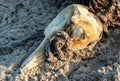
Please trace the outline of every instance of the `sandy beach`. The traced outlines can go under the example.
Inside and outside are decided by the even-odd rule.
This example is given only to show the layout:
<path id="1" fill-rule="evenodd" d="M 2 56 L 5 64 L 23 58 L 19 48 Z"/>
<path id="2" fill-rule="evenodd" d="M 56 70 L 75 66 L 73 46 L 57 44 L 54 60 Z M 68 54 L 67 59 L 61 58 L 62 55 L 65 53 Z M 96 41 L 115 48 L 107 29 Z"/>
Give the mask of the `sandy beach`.
<path id="1" fill-rule="evenodd" d="M 89 58 L 83 60 L 79 62 L 74 62 L 60 61 L 55 64 L 48 63 L 46 62 L 43 67 L 38 66 L 29 71 L 25 70 L 23 72 L 19 66 L 15 67 L 13 67 L 16 63 L 20 61 L 23 57 L 30 55 L 38 46 L 40 44 L 44 37 L 44 30 L 55 16 L 64 8 L 68 5 L 73 3 L 75 2 L 65 1 L 58 9 L 57 5 L 54 4 L 54 0 L 4 0 L 0 0 L 0 81 L 120 81 L 120 27 L 109 27 L 109 32 L 108 37 L 103 36 L 102 38 L 95 47 L 94 50 L 96 53 L 95 55 Z"/>

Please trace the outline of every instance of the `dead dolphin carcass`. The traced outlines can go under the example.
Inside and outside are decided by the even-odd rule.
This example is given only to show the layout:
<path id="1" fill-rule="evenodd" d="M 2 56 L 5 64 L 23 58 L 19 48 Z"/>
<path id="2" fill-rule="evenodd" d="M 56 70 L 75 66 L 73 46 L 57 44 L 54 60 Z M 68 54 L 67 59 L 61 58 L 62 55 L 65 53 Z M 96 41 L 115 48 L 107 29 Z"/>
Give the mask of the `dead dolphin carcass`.
<path id="1" fill-rule="evenodd" d="M 94 46 L 100 39 L 102 34 L 103 28 L 102 24 L 99 19 L 98 17 L 97 17 L 93 14 L 88 11 L 87 7 L 86 7 L 82 5 L 76 4 L 72 4 L 61 11 L 51 22 L 46 28 L 44 32 L 45 37 L 41 44 L 38 47 L 22 64 L 21 67 L 24 68 L 30 69 L 38 65 L 47 59 L 46 57 L 45 50 L 45 46 L 49 43 L 49 39 L 56 42 L 52 42 L 53 46 L 54 44 L 53 48 L 56 49 L 57 53 L 59 57 L 55 57 L 54 55 L 50 54 L 48 54 L 49 59 L 47 61 L 54 62 L 53 60 L 66 60 L 72 57 L 72 55 L 73 54 L 64 56 L 65 55 L 63 51 L 60 50 L 62 49 L 66 49 L 70 50 L 71 53 L 75 51 L 81 50 L 86 48 L 88 45 L 92 43 L 92 45 L 90 46 L 94 47 Z M 63 41 L 62 42 L 58 41 L 60 38 L 60 41 L 62 37 Z M 54 46 L 59 46 L 58 48 Z"/>

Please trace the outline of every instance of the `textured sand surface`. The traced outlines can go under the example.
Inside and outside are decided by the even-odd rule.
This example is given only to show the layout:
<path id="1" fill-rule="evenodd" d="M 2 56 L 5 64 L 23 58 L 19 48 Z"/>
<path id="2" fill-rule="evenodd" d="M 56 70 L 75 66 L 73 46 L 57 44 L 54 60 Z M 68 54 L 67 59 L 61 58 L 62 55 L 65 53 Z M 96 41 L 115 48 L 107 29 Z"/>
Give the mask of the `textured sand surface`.
<path id="1" fill-rule="evenodd" d="M 31 54 L 37 47 L 40 44 L 44 37 L 43 32 L 45 28 L 56 15 L 67 5 L 73 3 L 71 2 L 64 2 L 60 8 L 57 8 L 53 1 L 55 0 L 48 1 L 50 0 L 0 0 L 0 81 L 120 81 L 120 28 L 109 28 L 109 34 L 107 38 L 103 36 L 102 40 L 98 43 L 94 50 L 96 53 L 94 56 L 84 60 L 80 62 L 72 63 L 74 62 L 64 62 L 60 61 L 55 64 L 46 63 L 43 67 L 39 67 L 35 68 L 30 71 L 20 71 L 20 69 L 19 68 L 11 69 L 13 64 L 20 60 L 20 59 L 26 55 Z"/>

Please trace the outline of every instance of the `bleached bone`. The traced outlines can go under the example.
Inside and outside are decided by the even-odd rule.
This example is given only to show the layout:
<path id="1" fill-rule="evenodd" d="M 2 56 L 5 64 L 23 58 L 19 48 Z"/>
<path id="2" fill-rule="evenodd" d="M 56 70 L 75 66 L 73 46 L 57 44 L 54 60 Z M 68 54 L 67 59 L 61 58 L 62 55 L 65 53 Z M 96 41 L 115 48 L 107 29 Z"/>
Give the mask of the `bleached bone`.
<path id="1" fill-rule="evenodd" d="M 48 39 L 55 33 L 61 30 L 63 30 L 66 24 L 71 24 L 72 21 L 74 24 L 78 24 L 80 22 L 78 22 L 79 20 L 86 21 L 90 23 L 92 28 L 93 28 L 93 31 L 91 31 L 95 34 L 94 35 L 91 39 L 91 40 L 88 40 L 88 42 L 92 40 L 92 41 L 95 41 L 100 39 L 100 35 L 102 31 L 102 26 L 100 22 L 97 17 L 96 17 L 91 13 L 87 10 L 87 8 L 81 5 L 76 4 L 72 4 L 74 5 L 71 5 L 62 10 L 51 22 L 46 28 L 44 32 L 45 37 L 41 44 L 38 47 L 30 56 L 26 59 L 25 60 L 22 64 L 21 67 L 23 68 L 27 68 L 28 70 L 38 65 L 42 62 L 44 61 L 45 57 L 45 46 L 48 42 Z M 82 49 L 86 47 L 87 45 L 88 44 L 84 44 L 86 45 L 85 47 L 84 45 Z M 81 21 L 80 24 L 82 24 Z"/>

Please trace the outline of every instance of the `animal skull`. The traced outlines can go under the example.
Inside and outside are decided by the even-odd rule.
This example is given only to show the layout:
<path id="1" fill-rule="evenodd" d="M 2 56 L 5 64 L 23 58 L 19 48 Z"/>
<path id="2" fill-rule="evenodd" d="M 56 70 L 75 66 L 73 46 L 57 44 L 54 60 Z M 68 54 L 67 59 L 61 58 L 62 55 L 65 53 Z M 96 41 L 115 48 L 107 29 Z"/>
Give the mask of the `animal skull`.
<path id="1" fill-rule="evenodd" d="M 45 46 L 49 43 L 49 39 L 53 37 L 53 35 L 61 31 L 65 32 L 68 36 L 66 43 L 69 47 L 72 52 L 75 51 L 84 49 L 89 45 L 87 44 L 93 43 L 93 48 L 95 44 L 100 40 L 103 29 L 102 25 L 99 19 L 94 14 L 90 13 L 86 7 L 81 5 L 76 4 L 72 4 L 61 11 L 51 22 L 45 30 L 44 33 L 45 37 L 41 44 L 38 47 L 22 64 L 21 67 L 24 68 L 30 69 L 38 65 L 42 62 L 44 61 L 45 57 Z"/>

